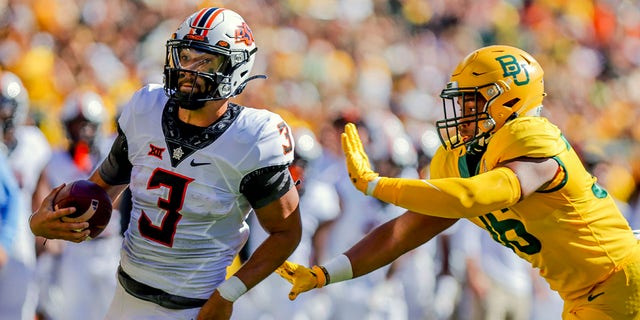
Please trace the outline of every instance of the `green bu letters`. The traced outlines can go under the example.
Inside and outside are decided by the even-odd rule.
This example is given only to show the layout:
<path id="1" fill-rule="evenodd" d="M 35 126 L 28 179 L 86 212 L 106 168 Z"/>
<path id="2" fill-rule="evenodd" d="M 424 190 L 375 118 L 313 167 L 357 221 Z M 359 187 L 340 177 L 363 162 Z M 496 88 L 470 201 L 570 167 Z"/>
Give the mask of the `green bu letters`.
<path id="1" fill-rule="evenodd" d="M 513 79 L 515 84 L 519 86 L 528 84 L 530 80 L 528 72 L 526 68 L 522 68 L 518 63 L 517 59 L 512 55 L 506 55 L 495 58 L 500 64 L 502 68 L 504 77 L 511 76 Z"/>

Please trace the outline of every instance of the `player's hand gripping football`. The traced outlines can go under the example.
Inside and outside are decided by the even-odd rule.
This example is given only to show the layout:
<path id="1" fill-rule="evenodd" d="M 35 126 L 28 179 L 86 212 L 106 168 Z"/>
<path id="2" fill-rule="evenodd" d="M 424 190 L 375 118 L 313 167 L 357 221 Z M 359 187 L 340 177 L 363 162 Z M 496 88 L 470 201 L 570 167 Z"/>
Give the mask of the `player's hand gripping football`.
<path id="1" fill-rule="evenodd" d="M 322 288 L 326 283 L 326 278 L 323 271 L 317 265 L 310 268 L 289 261 L 285 261 L 282 265 L 275 270 L 279 275 L 293 285 L 288 296 L 291 301 L 295 300 L 300 293 L 308 291 L 315 288 Z"/>
<path id="2" fill-rule="evenodd" d="M 346 164 L 349 176 L 351 181 L 358 190 L 368 195 L 372 194 L 379 177 L 379 174 L 372 170 L 370 164 L 369 159 L 365 151 L 357 130 L 357 128 L 353 123 L 349 123 L 345 126 L 345 130 L 341 137 L 343 151 L 346 159 Z"/>
<path id="3" fill-rule="evenodd" d="M 71 219 L 66 222 L 60 218 L 74 213 L 76 209 L 71 207 L 67 208 L 54 208 L 53 200 L 66 184 L 62 184 L 52 190 L 43 201 L 39 209 L 31 215 L 29 222 L 33 235 L 40 236 L 49 239 L 60 239 L 75 242 L 81 242 L 87 239 L 90 232 L 87 228 L 89 227 L 89 223 L 85 221 L 79 221 L 76 219 Z"/>

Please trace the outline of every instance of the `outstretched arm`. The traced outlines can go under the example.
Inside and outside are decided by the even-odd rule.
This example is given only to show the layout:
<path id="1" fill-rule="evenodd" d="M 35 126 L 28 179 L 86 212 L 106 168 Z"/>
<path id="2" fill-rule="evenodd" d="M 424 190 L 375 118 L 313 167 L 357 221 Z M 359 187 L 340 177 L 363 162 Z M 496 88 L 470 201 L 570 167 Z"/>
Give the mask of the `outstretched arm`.
<path id="1" fill-rule="evenodd" d="M 292 301 L 301 293 L 316 288 L 320 288 L 328 284 L 346 280 L 364 275 L 382 267 L 392 262 L 405 253 L 425 243 L 455 223 L 458 219 L 450 219 L 423 215 L 408 211 L 406 213 L 379 226 L 369 233 L 342 255 L 336 257 L 321 266 L 314 266 L 310 268 L 291 262 L 287 261 L 275 271 L 286 280 L 293 284 L 289 297 Z"/>
<path id="2" fill-rule="evenodd" d="M 558 164 L 551 158 L 538 159 L 528 158 L 521 158 L 503 164 L 493 169 L 469 178 L 417 179 L 395 178 L 381 177 L 371 169 L 368 158 L 361 143 L 356 127 L 352 124 L 347 124 L 342 135 L 342 144 L 349 176 L 357 189 L 382 201 L 396 205 L 421 214 L 451 218 L 475 217 L 493 211 L 512 206 L 537 190 L 553 179 L 558 173 Z"/>
<path id="3" fill-rule="evenodd" d="M 425 243 L 455 223 L 458 219 L 451 219 L 422 215 L 408 210 L 406 213 L 381 225 L 368 234 L 352 247 L 344 253 L 350 260 L 353 273 L 353 277 L 359 277 L 382 267 L 392 262 L 404 254 L 412 250 Z"/>

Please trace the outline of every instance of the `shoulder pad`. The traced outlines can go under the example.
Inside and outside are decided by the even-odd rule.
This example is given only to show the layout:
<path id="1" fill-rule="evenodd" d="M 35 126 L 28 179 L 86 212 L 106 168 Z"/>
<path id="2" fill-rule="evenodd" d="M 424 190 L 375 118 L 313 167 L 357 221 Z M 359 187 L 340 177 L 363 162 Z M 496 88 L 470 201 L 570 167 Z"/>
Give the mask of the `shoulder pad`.
<path id="1" fill-rule="evenodd" d="M 522 157 L 541 158 L 547 158 L 557 155 L 569 147 L 563 138 L 560 130 L 545 118 L 539 117 L 524 117 L 522 118 L 517 118 L 509 122 L 492 136 L 485 153 L 485 157 L 488 161 L 495 164 Z"/>

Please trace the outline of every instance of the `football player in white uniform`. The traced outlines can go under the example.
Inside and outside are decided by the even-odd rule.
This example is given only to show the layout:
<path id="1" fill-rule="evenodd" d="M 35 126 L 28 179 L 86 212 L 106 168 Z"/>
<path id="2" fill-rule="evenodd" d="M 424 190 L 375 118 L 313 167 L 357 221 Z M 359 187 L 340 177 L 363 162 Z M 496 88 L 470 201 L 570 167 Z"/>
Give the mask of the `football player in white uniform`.
<path id="1" fill-rule="evenodd" d="M 293 159 L 294 144 L 289 127 L 280 116 L 269 111 L 245 107 L 229 102 L 229 98 L 238 95 L 253 77 L 249 76 L 257 49 L 251 29 L 240 15 L 225 8 L 205 8 L 191 15 L 180 25 L 167 44 L 164 85 L 150 84 L 139 90 L 124 108 L 118 122 L 118 136 L 107 158 L 89 179 L 104 187 L 114 200 L 128 184 L 132 193 L 132 209 L 130 223 L 125 235 L 118 275 L 119 285 L 106 319 L 229 319 L 236 299 L 273 272 L 294 250 L 301 238 L 301 225 L 298 205 L 299 197 L 288 169 Z M 86 239 L 89 230 L 75 231 L 89 226 L 83 221 L 62 223 L 59 218 L 70 213 L 73 209 L 52 210 L 51 200 L 59 186 L 47 197 L 31 220 L 32 231 L 38 235 L 78 242 Z M 260 223 L 269 235 L 237 272 L 226 280 L 226 269 L 248 238 L 249 229 L 245 219 L 254 211 Z"/>
<path id="2" fill-rule="evenodd" d="M 118 268 L 119 256 L 122 240 L 119 230 L 119 212 L 115 209 L 111 221 L 104 231 L 93 240 L 80 243 L 56 242 L 47 242 L 44 247 L 45 251 L 38 258 L 37 270 L 39 283 L 41 287 L 39 298 L 39 311 L 48 320 L 102 320 L 108 309 L 110 300 L 116 289 L 114 274 Z M 92 172 L 101 162 L 109 151 L 104 135 L 100 133 L 107 116 L 107 109 L 101 96 L 92 90 L 78 89 L 67 96 L 59 116 L 69 143 L 65 148 L 55 148 L 45 170 L 49 186 L 56 186 L 66 182 L 88 178 Z M 49 247 L 55 243 L 54 248 Z"/>
<path id="3" fill-rule="evenodd" d="M 32 213 L 32 201 L 36 201 L 36 208 L 48 191 L 46 185 L 42 183 L 43 179 L 43 170 L 51 155 L 51 149 L 48 142 L 43 134 L 37 127 L 25 124 L 29 110 L 29 99 L 27 91 L 19 77 L 10 71 L 3 71 L 0 75 L 0 138 L 0 147 L 20 190 L 18 211 L 15 228 L 7 227 L 8 217 L 2 217 L 3 222 L 0 231 L 4 238 L 13 233 L 15 237 L 11 248 L 6 248 L 9 254 L 5 265 L 0 267 L 0 319 L 11 319 L 32 320 L 35 316 L 38 288 L 35 275 L 36 260 L 35 245 L 35 239 L 27 224 L 27 217 Z M 7 199 L 2 205 L 9 208 L 9 204 L 18 199 Z M 8 208 L 5 212 L 12 212 Z"/>

